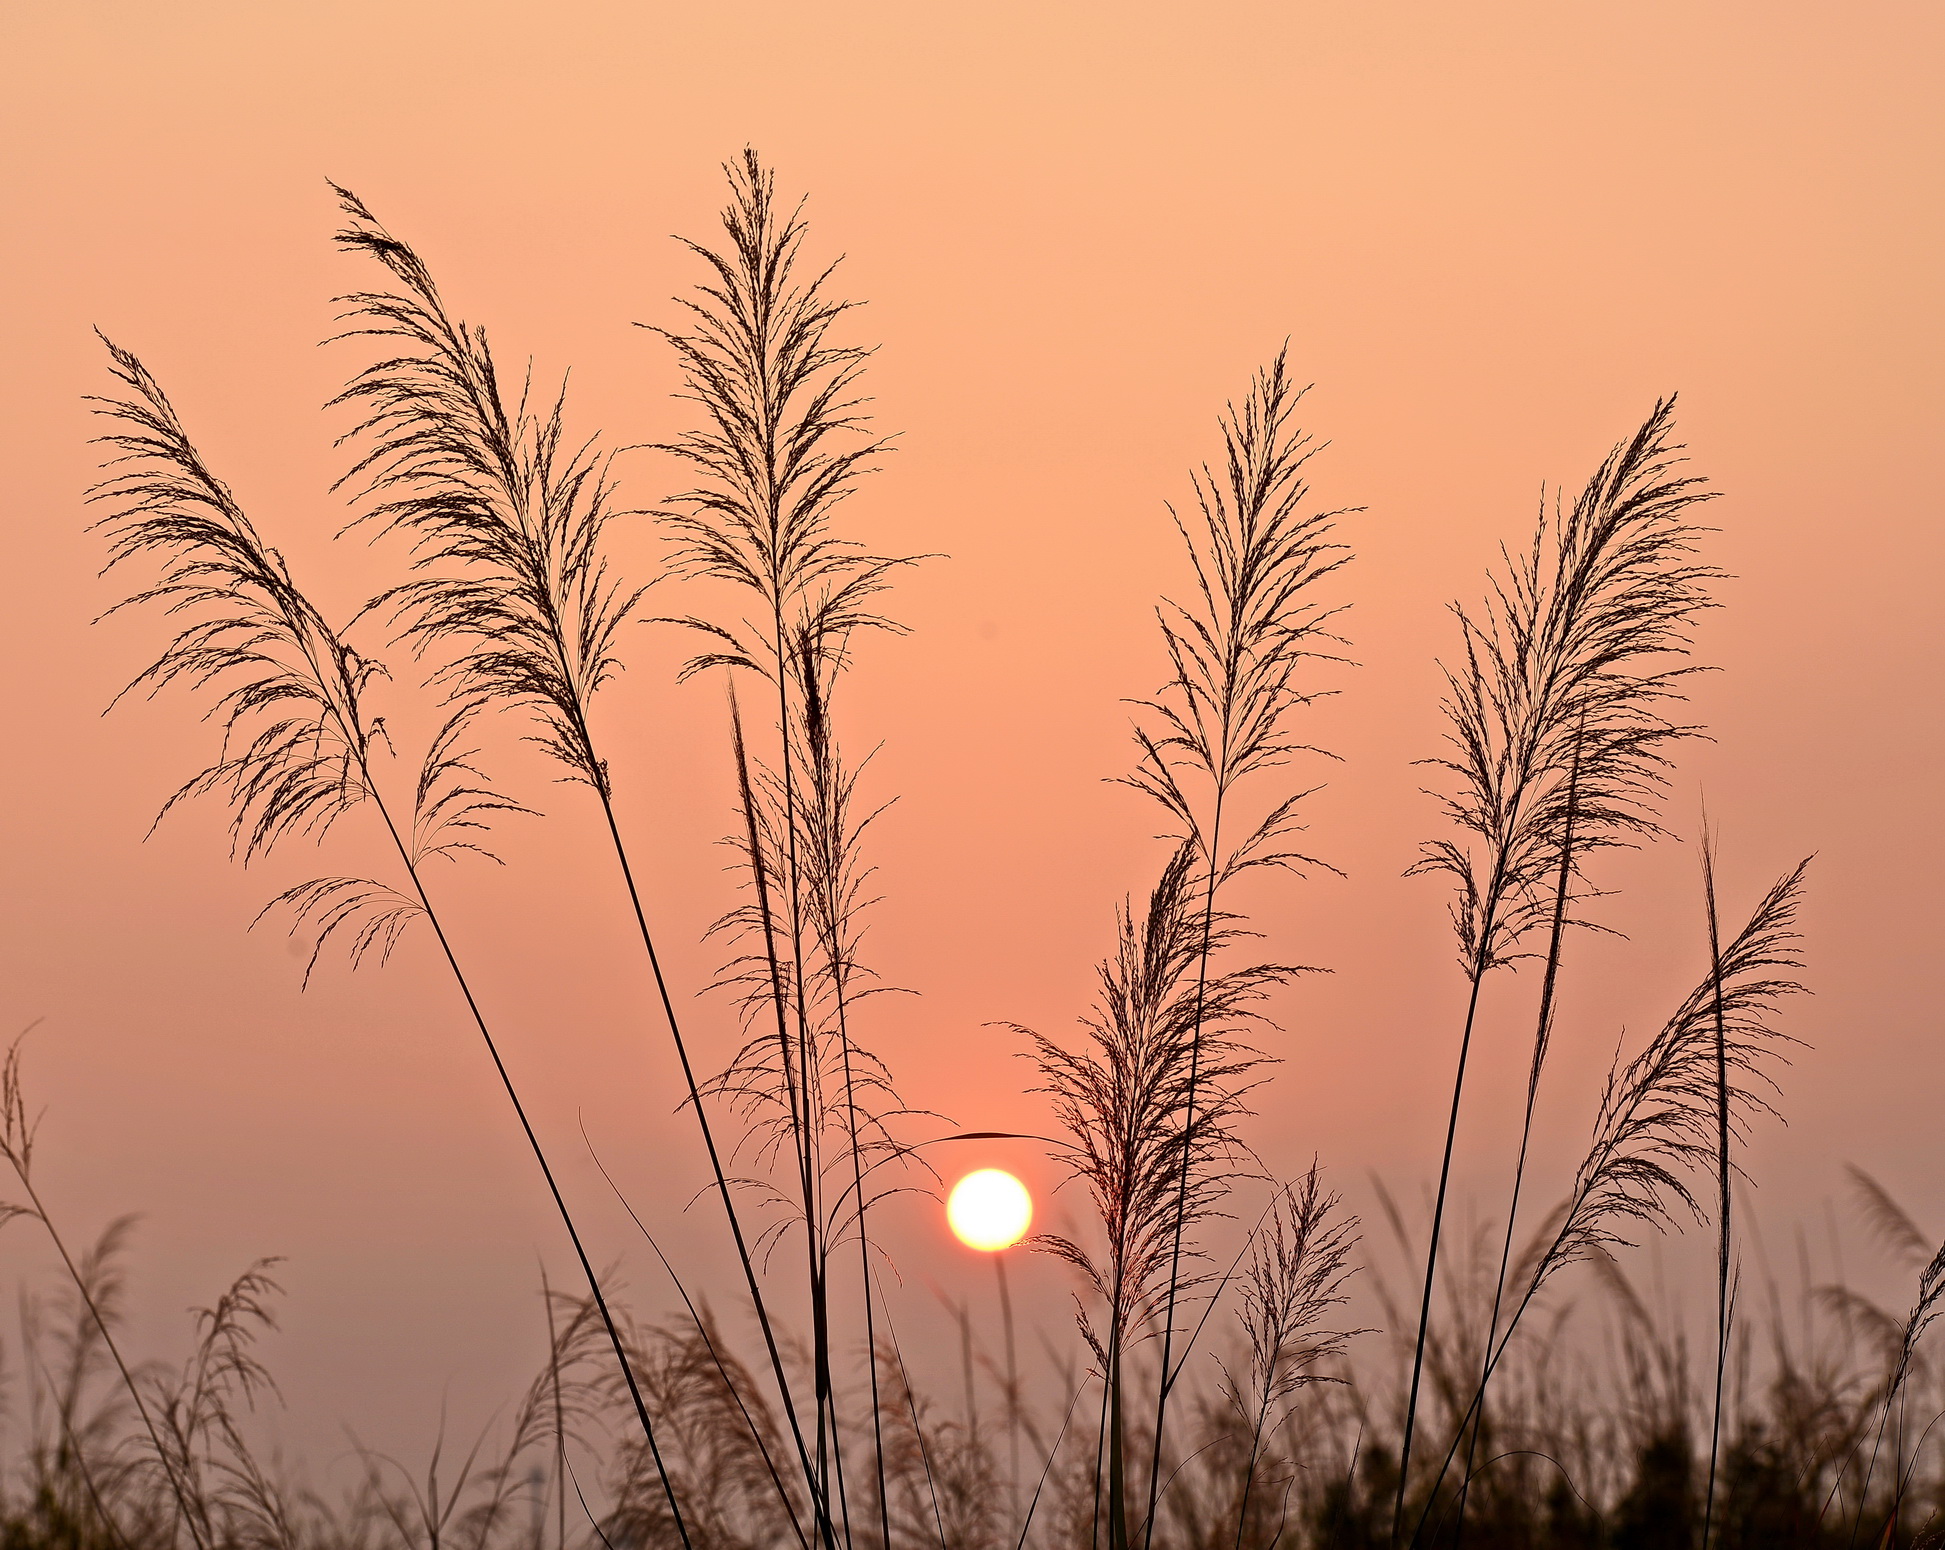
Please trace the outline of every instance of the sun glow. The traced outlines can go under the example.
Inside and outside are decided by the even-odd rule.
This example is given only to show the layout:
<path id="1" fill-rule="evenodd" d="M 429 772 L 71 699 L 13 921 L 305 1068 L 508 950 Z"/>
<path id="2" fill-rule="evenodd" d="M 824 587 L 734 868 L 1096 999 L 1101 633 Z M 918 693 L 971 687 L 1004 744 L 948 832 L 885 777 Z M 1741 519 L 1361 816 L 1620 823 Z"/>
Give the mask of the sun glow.
<path id="1" fill-rule="evenodd" d="M 947 1201 L 947 1219 L 955 1235 L 969 1247 L 988 1252 L 999 1251 L 1017 1242 L 1025 1234 L 1032 1219 L 1032 1201 L 1021 1181 L 1003 1170 L 988 1168 L 969 1173 L 954 1186 Z"/>

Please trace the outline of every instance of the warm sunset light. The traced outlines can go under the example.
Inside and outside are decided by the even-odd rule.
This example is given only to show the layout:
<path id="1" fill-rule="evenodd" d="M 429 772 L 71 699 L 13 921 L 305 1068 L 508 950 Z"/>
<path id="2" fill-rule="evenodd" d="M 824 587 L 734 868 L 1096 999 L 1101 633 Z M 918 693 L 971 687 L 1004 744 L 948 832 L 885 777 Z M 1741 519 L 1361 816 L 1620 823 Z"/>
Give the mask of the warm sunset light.
<path id="1" fill-rule="evenodd" d="M 1945 1039 L 1938 1038 L 1945 825 L 1938 824 L 1945 317 L 1945 0 L 1491 0 L 725 5 L 692 0 L 0 5 L 6 284 L 0 380 L 0 840 L 0 1550 L 946 1550 L 1499 1550 L 1503 1546 L 1945 1550 Z"/>
<path id="2" fill-rule="evenodd" d="M 1032 1219 L 1032 1201 L 1021 1181 L 1003 1170 L 988 1168 L 969 1173 L 952 1189 L 947 1204 L 947 1219 L 956 1236 L 970 1247 L 984 1251 L 999 1251 L 1017 1242 L 1025 1233 Z"/>

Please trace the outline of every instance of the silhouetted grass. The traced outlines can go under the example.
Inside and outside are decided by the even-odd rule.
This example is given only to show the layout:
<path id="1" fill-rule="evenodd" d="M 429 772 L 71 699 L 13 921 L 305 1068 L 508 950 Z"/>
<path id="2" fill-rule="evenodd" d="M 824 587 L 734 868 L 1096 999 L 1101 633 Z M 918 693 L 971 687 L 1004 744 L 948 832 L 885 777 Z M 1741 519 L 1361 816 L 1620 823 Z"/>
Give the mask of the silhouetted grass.
<path id="1" fill-rule="evenodd" d="M 1279 999 L 1307 969 L 1252 957 L 1234 879 L 1321 864 L 1298 852 L 1297 712 L 1320 692 L 1310 667 L 1337 654 L 1338 514 L 1311 505 L 1298 392 L 1281 353 L 1221 417 L 1222 457 L 1193 476 L 1195 513 L 1176 517 L 1193 590 L 1160 608 L 1166 682 L 1140 706 L 1133 785 L 1169 815 L 1155 882 L 1118 910 L 1078 1040 L 1021 1034 L 1052 1117 L 1047 1145 L 1087 1203 L 1078 1226 L 1033 1241 L 1074 1273 L 1077 1339 L 1050 1344 L 1045 1384 L 1022 1384 L 1005 1279 L 1005 1362 L 979 1350 L 959 1305 L 962 1403 L 910 1365 L 872 1207 L 925 1169 L 885 1063 L 858 1036 L 879 984 L 863 947 L 876 887 L 868 843 L 883 809 L 843 721 L 857 641 L 893 625 L 882 600 L 906 560 L 876 556 L 835 522 L 887 446 L 863 418 L 864 349 L 839 337 L 848 312 L 758 156 L 731 163 L 721 246 L 688 243 L 707 271 L 668 341 L 683 372 L 675 429 L 643 440 L 691 481 L 659 511 L 673 581 L 706 584 L 680 622 L 708 642 L 680 673 L 725 670 L 740 901 L 711 928 L 729 952 L 716 984 L 744 1013 L 742 1034 L 709 1049 L 678 1021 L 593 717 L 650 588 L 610 554 L 615 464 L 597 439 L 571 439 L 563 396 L 507 391 L 483 330 L 450 312 L 424 260 L 343 189 L 341 246 L 383 268 L 387 286 L 343 297 L 347 340 L 373 349 L 334 403 L 357 413 L 343 487 L 393 575 L 366 607 L 426 664 L 417 704 L 437 726 L 411 779 L 370 699 L 386 670 L 309 599 L 135 356 L 111 345 L 103 503 L 110 564 L 155 571 L 129 600 L 175 631 L 131 689 L 186 688 L 220 729 L 215 759 L 169 798 L 219 797 L 245 864 L 369 813 L 390 872 L 300 881 L 275 898 L 314 939 L 378 964 L 423 920 L 493 1058 L 587 1279 L 582 1297 L 543 1287 L 532 1383 L 495 1427 L 401 1460 L 360 1449 L 358 1481 L 329 1499 L 262 1454 L 253 1408 L 277 1402 L 261 1339 L 276 1326 L 273 1263 L 259 1261 L 195 1318 L 181 1362 L 136 1364 L 123 1355 L 125 1221 L 77 1253 L 46 1212 L 16 1045 L 0 1075 L 0 1150 L 22 1195 L 0 1222 L 44 1228 L 67 1279 L 54 1302 L 24 1300 L 14 1384 L 25 1420 L 0 1462 L 0 1550 L 546 1550 L 820 1546 L 827 1550 L 1150 1550 L 1445 1547 L 1902 1546 L 1942 1542 L 1941 1385 L 1922 1340 L 1945 1307 L 1945 1256 L 1878 1185 L 1858 1176 L 1862 1217 L 1917 1278 L 1910 1311 L 1886 1312 L 1846 1286 L 1807 1287 L 1794 1320 L 1773 1284 L 1760 1322 L 1739 1295 L 1751 1234 L 1731 1227 L 1738 1145 L 1777 1100 L 1806 862 L 1782 878 L 1724 941 L 1707 835 L 1697 981 L 1652 1038 L 1618 1050 L 1590 1117 L 1587 1150 L 1539 1226 L 1520 1221 L 1537 1095 L 1559 1019 L 1568 928 L 1589 925 L 1596 851 L 1660 838 L 1692 623 L 1719 574 L 1697 557 L 1700 481 L 1680 474 L 1669 400 L 1494 573 L 1485 607 L 1459 613 L 1464 660 L 1447 671 L 1446 838 L 1418 863 L 1454 881 L 1453 922 L 1469 994 L 1437 1191 L 1423 1232 L 1379 1189 L 1400 1252 L 1424 1271 L 1399 1300 L 1315 1161 L 1290 1184 L 1249 1128 L 1251 1095 L 1280 1061 Z M 507 725 L 532 738 L 598 805 L 683 1076 L 673 1104 L 693 1111 L 756 1334 L 718 1315 L 611 1178 L 674 1286 L 679 1313 L 627 1307 L 596 1267 L 434 906 L 432 864 L 490 857 L 490 825 L 527 809 L 488 778 L 483 751 Z M 1485 976 L 1542 957 L 1519 1155 L 1504 1218 L 1481 1222 L 1440 1265 L 1458 1118 Z M 1642 1298 L 1627 1263 L 1645 1239 L 1694 1224 L 1714 1235 L 1714 1336 L 1698 1379 L 1680 1317 Z M 1390 1336 L 1340 1327 L 1359 1271 Z M 980 1371 L 998 1386 L 1004 1429 L 981 1423 Z M 1437 1470 L 1415 1446 L 1428 1431 L 1447 1447 Z"/>
<path id="2" fill-rule="evenodd" d="M 479 705 L 463 699 L 431 742 L 415 788 L 412 823 L 402 829 L 382 791 L 373 764 L 381 745 L 381 723 L 364 711 L 364 696 L 383 668 L 350 646 L 297 587 L 281 555 L 267 544 L 228 488 L 204 463 L 160 386 L 132 354 L 108 344 L 115 374 L 133 397 L 95 401 L 112 428 L 100 439 L 111 451 L 108 475 L 88 496 L 107 505 L 111 569 L 142 557 L 158 564 L 162 579 L 118 606 L 156 606 L 187 621 L 135 684 L 216 692 L 211 713 L 223 719 L 220 759 L 180 789 L 162 811 L 189 795 L 220 794 L 230 803 L 232 835 L 245 863 L 294 835 L 318 837 L 353 807 L 369 802 L 395 852 L 407 887 L 361 878 L 323 878 L 288 889 L 277 898 L 315 925 L 319 946 L 338 930 L 350 929 L 354 964 L 376 943 L 386 957 L 409 921 L 421 917 L 431 929 L 484 1043 L 562 1220 L 598 1308 L 608 1318 L 594 1269 L 547 1157 L 424 883 L 425 863 L 482 847 L 453 835 L 483 830 L 491 814 L 519 809 L 484 786 L 453 742 Z M 656 1451 L 653 1427 L 610 1319 L 608 1331 L 651 1455 Z M 680 1533 L 682 1516 L 671 1495 L 669 1507 Z"/>
<path id="3" fill-rule="evenodd" d="M 685 378 L 678 400 L 701 411 L 702 423 L 659 445 L 697 482 L 669 499 L 661 515 L 676 572 L 753 595 L 754 617 L 735 624 L 690 614 L 677 619 L 711 644 L 683 667 L 683 678 L 717 667 L 767 680 L 775 700 L 774 753 L 753 755 L 731 688 L 733 737 L 752 899 L 716 925 L 744 948 L 724 977 L 741 990 L 748 1023 L 773 1022 L 775 1035 L 754 1034 L 718 1081 L 764 1129 L 767 1163 L 787 1153 L 793 1165 L 788 1214 L 803 1231 L 815 1414 L 814 1499 L 827 1540 L 849 1516 L 834 1371 L 833 1255 L 849 1236 L 856 1241 L 879 1537 L 890 1538 L 866 1176 L 905 1155 L 885 1123 L 899 1107 L 884 1063 L 855 1041 L 851 1017 L 861 999 L 878 991 L 857 952 L 868 875 L 859 847 L 872 815 L 855 808 L 856 773 L 840 752 L 832 706 L 859 632 L 900 630 L 874 604 L 904 560 L 875 557 L 831 523 L 887 446 L 869 434 L 857 385 L 869 351 L 833 340 L 831 329 L 851 307 L 827 288 L 835 267 L 806 268 L 801 206 L 787 214 L 778 206 L 773 173 L 750 148 L 725 169 L 730 187 L 721 249 L 685 242 L 710 272 L 692 296 L 678 298 L 687 327 L 652 329 L 672 346 Z"/>
<path id="4" fill-rule="evenodd" d="M 673 1522 L 607 1346 L 600 1315 L 589 1300 L 552 1296 L 553 1326 L 533 1320 L 534 1381 L 490 1430 L 391 1458 L 364 1449 L 354 1481 L 328 1496 L 259 1451 L 251 1404 L 276 1403 L 256 1342 L 274 1327 L 274 1287 L 257 1267 L 194 1320 L 182 1361 L 133 1367 L 146 1402 L 166 1423 L 162 1450 L 150 1440 L 107 1356 L 95 1317 L 75 1295 L 28 1299 L 9 1381 L 17 1429 L 0 1482 L 0 1542 L 15 1550 L 155 1550 L 192 1540 L 168 1479 L 177 1468 L 199 1531 L 224 1550 L 535 1550 L 560 1534 L 575 1547 L 676 1544 Z M 1504 1354 L 1471 1498 L 1466 1543 L 1488 1546 L 1684 1547 L 1700 1543 L 1711 1379 L 1690 1369 L 1680 1328 L 1652 1310 L 1614 1259 L 1596 1257 L 1599 1273 Z M 1890 1330 L 1890 1345 L 1855 1344 L 1816 1287 L 1805 1287 L 1800 1309 L 1775 1308 L 1767 1361 L 1744 1346 L 1733 1361 L 1714 1528 L 1720 1544 L 1793 1550 L 1934 1543 L 1945 1491 L 1938 1450 L 1917 1443 L 1945 1396 L 1918 1340 L 1924 1320 L 1863 1305 Z M 1195 1547 L 1372 1550 L 1388 1541 L 1406 1369 L 1338 1355 L 1328 1332 L 1291 1342 L 1281 1356 L 1283 1423 L 1258 1424 L 1264 1340 L 1230 1343 L 1214 1383 L 1186 1391 L 1183 1426 L 1193 1441 L 1162 1492 L 1157 1542 Z M 795 1542 L 736 1395 L 761 1389 L 738 1365 L 718 1366 L 733 1341 L 713 1320 L 637 1323 L 608 1289 L 695 1543 L 719 1548 Z M 970 1428 L 961 1408 L 908 1388 L 903 1362 L 886 1350 L 883 1425 L 894 1545 L 993 1550 L 1020 1542 L 1004 1515 L 997 1439 Z M 1093 1502 L 1093 1427 L 1062 1435 L 1058 1408 L 1036 1424 L 1052 1455 L 1029 1543 L 1086 1545 Z M 123 1334 L 125 1222 L 77 1261 L 108 1332 Z M 1433 1342 L 1428 1393 L 1459 1396 L 1477 1378 L 1470 1352 Z M 1431 1500 L 1412 1495 L 1428 1547 L 1456 1543 L 1455 1488 Z M 1479 1329 L 1492 1291 L 1492 1224 L 1455 1320 Z M 1300 1180 L 1281 1251 L 1265 1249 L 1266 1288 L 1304 1283 L 1290 1228 L 1304 1213 Z M 787 1449 L 779 1420 L 763 1406 L 758 1423 L 773 1447 Z M 1917 1303 L 1936 1312 L 1938 1275 L 1927 1264 Z M 1275 1335 L 1275 1294 L 1254 1330 Z M 1328 1297 L 1329 1256 L 1310 1285 Z M 1458 1433 L 1463 1397 L 1449 1401 L 1449 1426 Z M 1304 1374 L 1338 1381 L 1292 1386 Z"/>
<path id="5" fill-rule="evenodd" d="M 1671 399 L 1659 403 L 1634 437 L 1613 449 L 1568 511 L 1542 514 L 1531 545 L 1518 559 L 1509 554 L 1476 616 L 1457 606 L 1465 662 L 1446 669 L 1449 754 L 1429 761 L 1456 778 L 1457 790 L 1438 799 L 1464 841 L 1433 840 L 1412 871 L 1448 874 L 1458 889 L 1451 913 L 1468 990 L 1423 1281 L 1411 1392 L 1407 1400 L 1396 1533 L 1402 1518 L 1453 1149 L 1484 977 L 1518 960 L 1527 936 L 1546 923 L 1551 931 L 1505 1250 L 1509 1250 L 1539 1081 L 1549 1041 L 1570 886 L 1587 853 L 1659 834 L 1654 809 L 1666 780 L 1669 745 L 1696 731 L 1669 721 L 1666 709 L 1681 696 L 1692 617 L 1710 604 L 1705 586 L 1720 573 L 1693 560 L 1697 535 L 1689 509 L 1710 496 L 1698 478 L 1677 476 Z M 1486 1344 L 1498 1324 L 1496 1296 Z"/>
<path id="6" fill-rule="evenodd" d="M 1199 520 L 1191 526 L 1171 510 L 1195 574 L 1196 589 L 1188 606 L 1166 601 L 1158 611 L 1172 676 L 1147 705 L 1160 723 L 1157 733 L 1136 729 L 1142 759 L 1127 783 L 1157 800 L 1200 865 L 1202 902 L 1194 1011 L 1180 1121 L 1185 1136 L 1198 1124 L 1206 992 L 1215 940 L 1216 898 L 1224 885 L 1248 870 L 1322 864 L 1288 849 L 1305 790 L 1281 794 L 1263 813 L 1244 816 L 1233 807 L 1241 782 L 1285 765 L 1299 752 L 1317 752 L 1293 741 L 1287 717 L 1319 692 L 1299 677 L 1302 668 L 1336 640 L 1325 628 L 1338 607 L 1316 599 L 1312 590 L 1346 563 L 1349 550 L 1334 540 L 1335 513 L 1310 509 L 1304 471 L 1315 445 L 1293 420 L 1302 392 L 1289 382 L 1285 350 L 1257 377 L 1240 411 L 1232 403 L 1220 424 L 1225 447 L 1221 474 L 1206 465 L 1192 478 Z M 1196 1149 L 1186 1144 L 1179 1151 L 1166 1292 L 1160 1321 L 1162 1348 L 1143 1544 L 1152 1543 L 1173 1367 L 1176 1316 Z"/>

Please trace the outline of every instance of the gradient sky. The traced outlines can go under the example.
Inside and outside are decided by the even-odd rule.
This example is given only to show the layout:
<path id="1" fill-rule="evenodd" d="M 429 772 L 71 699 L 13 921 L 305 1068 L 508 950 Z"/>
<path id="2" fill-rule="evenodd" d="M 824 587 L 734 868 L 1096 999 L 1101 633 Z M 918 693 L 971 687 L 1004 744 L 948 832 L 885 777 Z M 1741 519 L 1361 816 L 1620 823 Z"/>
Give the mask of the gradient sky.
<path id="1" fill-rule="evenodd" d="M 422 940 L 382 972 L 322 971 L 308 992 L 280 933 L 245 929 L 265 898 L 320 866 L 295 849 L 248 873 L 225 863 L 219 814 L 203 807 L 142 836 L 159 801 L 208 757 L 210 737 L 181 698 L 98 713 L 159 643 L 155 618 L 88 622 L 112 600 L 79 499 L 93 472 L 82 396 L 107 384 L 92 325 L 144 356 L 256 519 L 342 614 L 385 581 L 384 556 L 334 542 L 337 419 L 318 412 L 357 356 L 319 348 L 336 294 L 370 277 L 331 249 L 333 177 L 427 255 L 454 306 L 549 381 L 571 365 L 577 424 L 647 443 L 685 424 L 667 351 L 647 332 L 698 272 L 667 235 L 713 233 L 722 160 L 753 142 L 809 204 L 814 255 L 839 255 L 880 423 L 900 447 L 845 518 L 875 546 L 945 554 L 902 581 L 893 606 L 913 635 L 868 649 L 851 692 L 853 746 L 883 741 L 869 783 L 884 798 L 874 962 L 920 997 L 883 1001 L 873 1033 L 912 1102 L 975 1129 L 1043 1126 L 1005 1020 L 1070 1031 L 1121 897 L 1155 872 L 1152 817 L 1104 779 L 1128 766 L 1127 698 L 1160 682 L 1152 601 L 1184 580 L 1163 506 L 1215 445 L 1214 415 L 1286 337 L 1322 452 L 1313 470 L 1358 559 L 1335 583 L 1357 667 L 1326 672 L 1303 734 L 1342 757 L 1309 807 L 1312 849 L 1350 874 L 1264 888 L 1257 917 L 1275 955 L 1332 968 L 1281 999 L 1280 1073 L 1249 1133 L 1272 1168 L 1323 1159 L 1362 1210 L 1375 1172 L 1411 1200 L 1434 1172 L 1461 991 L 1438 883 L 1399 876 L 1436 822 L 1413 761 L 1434 752 L 1447 600 L 1476 598 L 1498 542 L 1525 537 L 1544 487 L 1577 484 L 1671 390 L 1695 468 L 1721 488 L 1707 557 L 1737 575 L 1700 631 L 1695 713 L 1717 739 L 1685 753 L 1667 816 L 1689 838 L 1706 792 L 1732 908 L 1813 850 L 1807 1000 L 1786 1025 L 1807 1042 L 1750 1157 L 1768 1237 L 1821 1232 L 1854 1160 L 1940 1231 L 1940 752 L 1941 94 L 1945 15 L 1933 4 L 737 5 L 431 3 L 135 6 L 82 0 L 0 12 L 5 209 L 5 594 L 4 1023 L 36 1020 L 28 1075 L 44 1103 L 43 1184 L 77 1235 L 140 1211 L 134 1310 L 145 1350 L 178 1348 L 181 1313 L 258 1254 L 286 1254 L 287 1330 L 269 1353 L 291 1396 L 293 1442 L 328 1455 L 347 1423 L 382 1445 L 417 1445 L 439 1416 L 481 1417 L 541 1356 L 536 1263 L 565 1257 L 489 1070 Z M 551 816 L 506 834 L 507 870 L 469 873 L 457 925 L 576 1196 L 646 1305 L 664 1297 L 579 1146 L 576 1116 L 694 1267 L 719 1253 L 714 1219 L 678 1208 L 702 1177 L 588 803 L 516 758 L 507 779 Z M 714 964 L 698 935 L 732 896 L 714 840 L 732 816 L 719 690 L 671 684 L 682 642 L 643 625 L 601 713 L 678 987 L 697 992 Z M 1699 893 L 1691 844 L 1610 862 L 1612 940 L 1578 947 L 1541 1121 L 1541 1169 L 1558 1195 L 1617 1037 L 1653 1027 L 1700 970 Z M 1530 985 L 1490 994 L 1459 1185 L 1487 1212 L 1508 1168 Z M 942 1292 L 989 1283 L 919 1200 L 886 1214 L 915 1326 Z M 1047 1164 L 1020 1145 L 961 1149 L 953 1169 L 997 1162 L 1047 1186 Z M 677 476 L 649 453 L 625 463 L 626 494 L 651 504 Z M 1018 1272 L 1059 1339 L 1061 1274 L 1042 1262 Z M 46 1268 L 19 1225 L 0 1237 L 6 1279 Z M 731 1024 L 716 1002 L 693 1015 L 721 1050 Z M 644 526 L 619 539 L 639 568 L 657 552 Z M 328 867 L 366 855 L 350 828 Z"/>

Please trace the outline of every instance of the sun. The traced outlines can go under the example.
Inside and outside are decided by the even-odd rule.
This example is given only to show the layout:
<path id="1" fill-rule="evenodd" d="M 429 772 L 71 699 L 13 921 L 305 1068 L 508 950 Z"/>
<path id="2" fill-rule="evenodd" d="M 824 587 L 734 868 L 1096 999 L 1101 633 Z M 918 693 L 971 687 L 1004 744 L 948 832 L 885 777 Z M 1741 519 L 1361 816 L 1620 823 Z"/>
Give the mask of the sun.
<path id="1" fill-rule="evenodd" d="M 969 1247 L 990 1253 L 1015 1244 L 1025 1234 L 1032 1219 L 1032 1200 L 1024 1185 L 1012 1175 L 1000 1169 L 986 1168 L 968 1174 L 953 1187 L 947 1202 L 947 1219 L 954 1233 Z"/>

